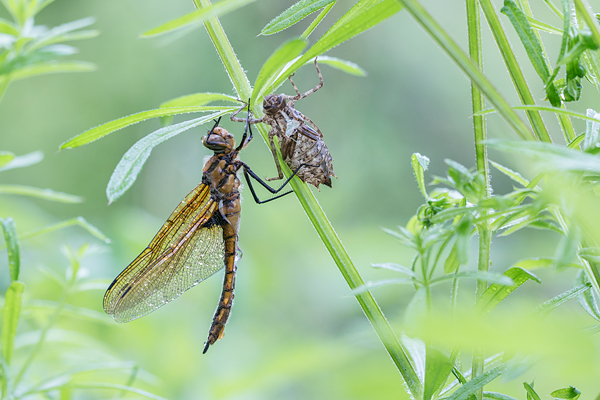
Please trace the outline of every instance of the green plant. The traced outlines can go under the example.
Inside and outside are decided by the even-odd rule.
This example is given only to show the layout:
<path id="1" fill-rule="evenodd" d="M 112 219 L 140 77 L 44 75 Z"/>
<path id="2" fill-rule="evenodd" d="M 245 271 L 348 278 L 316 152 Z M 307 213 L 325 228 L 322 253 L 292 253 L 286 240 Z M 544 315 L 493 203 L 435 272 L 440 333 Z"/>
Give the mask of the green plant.
<path id="1" fill-rule="evenodd" d="M 598 50 L 600 39 L 597 22 L 580 0 L 562 0 L 562 12 L 549 1 L 544 3 L 563 20 L 563 26 L 559 28 L 534 19 L 527 1 L 506 1 L 502 11 L 513 25 L 544 87 L 551 107 L 538 106 L 501 23 L 501 18 L 489 0 L 466 0 L 470 54 L 465 53 L 416 0 L 360 0 L 307 49 L 308 38 L 335 5 L 335 1 L 300 1 L 272 21 L 263 29 L 262 34 L 278 33 L 300 21 L 313 12 L 321 11 L 300 37 L 287 40 L 265 61 L 252 87 L 216 15 L 242 5 L 243 1 L 223 1 L 214 6 L 207 0 L 194 0 L 197 11 L 147 32 L 143 36 L 154 36 L 182 28 L 191 28 L 203 22 L 236 91 L 236 95 L 198 93 L 167 101 L 158 108 L 119 119 L 89 130 L 62 144 L 61 149 L 79 147 L 140 121 L 160 117 L 168 124 L 172 115 L 195 112 L 208 112 L 212 114 L 158 129 L 135 144 L 125 155 L 115 170 L 107 188 L 108 201 L 114 201 L 132 185 L 154 146 L 190 128 L 239 109 L 237 99 L 249 99 L 252 112 L 260 117 L 263 96 L 275 90 L 292 74 L 315 57 L 338 68 L 359 73 L 361 69 L 348 62 L 322 56 L 325 52 L 372 27 L 404 8 L 432 37 L 471 80 L 476 169 L 472 170 L 450 160 L 446 178 L 435 178 L 434 184 L 447 186 L 427 192 L 424 175 L 429 160 L 415 153 L 411 161 L 425 203 L 406 226 L 389 232 L 416 251 L 411 267 L 388 263 L 376 266 L 405 274 L 402 278 L 365 284 L 310 190 L 298 178 L 291 181 L 294 192 L 402 376 L 410 395 L 418 399 L 512 398 L 508 395 L 483 391 L 485 386 L 499 377 L 514 379 L 532 359 L 506 351 L 490 355 L 475 342 L 472 351 L 463 351 L 457 344 L 442 350 L 442 338 L 434 335 L 418 346 L 407 337 L 399 340 L 368 289 L 393 283 L 414 285 L 416 293 L 407 308 L 425 327 L 436 314 L 433 288 L 445 282 L 453 284 L 449 300 L 451 313 L 458 313 L 459 282 L 466 278 L 476 279 L 474 310 L 478 322 L 525 282 L 541 280 L 529 270 L 582 268 L 573 288 L 550 299 L 532 310 L 542 317 L 571 299 L 577 298 L 592 317 L 598 321 L 597 297 L 600 292 L 600 274 L 598 270 L 597 182 L 598 117 L 565 110 L 565 103 L 579 100 L 584 76 L 598 87 Z M 490 271 L 492 237 L 512 234 L 526 227 L 553 231 L 562 236 L 554 258 L 534 258 L 521 260 L 502 273 Z M 515 108 L 509 104 L 482 71 L 481 10 L 490 27 L 522 105 Z M 527 172 L 543 173 L 530 181 L 507 167 L 488 161 L 488 147 L 503 150 L 534 160 Z M 498 113 L 522 141 L 510 142 L 487 140 L 485 117 L 493 111 Z M 549 62 L 537 31 L 563 34 L 563 39 L 556 66 Z M 503 195 L 493 195 L 489 163 L 520 186 Z M 551 144 L 550 130 L 541 118 L 541 111 L 553 112 L 558 119 L 567 148 Z M 464 270 L 469 258 L 469 243 L 476 233 L 478 237 L 477 270 Z M 573 116 L 589 121 L 587 132 L 577 136 L 571 120 Z M 561 389 L 551 394 L 557 398 L 575 398 L 575 390 Z M 528 398 L 537 398 L 532 384 L 524 384 Z M 259 124 L 258 130 L 266 141 L 267 129 Z M 470 355 L 470 362 L 463 367 L 461 355 Z M 520 118 L 517 110 L 525 110 L 527 123 Z M 485 98 L 494 109 L 485 111 Z M 292 172 L 279 160 L 287 176 Z M 211 105 L 218 101 L 227 102 L 228 106 Z M 583 142 L 583 152 L 576 149 Z M 448 383 L 452 374 L 457 380 Z"/>

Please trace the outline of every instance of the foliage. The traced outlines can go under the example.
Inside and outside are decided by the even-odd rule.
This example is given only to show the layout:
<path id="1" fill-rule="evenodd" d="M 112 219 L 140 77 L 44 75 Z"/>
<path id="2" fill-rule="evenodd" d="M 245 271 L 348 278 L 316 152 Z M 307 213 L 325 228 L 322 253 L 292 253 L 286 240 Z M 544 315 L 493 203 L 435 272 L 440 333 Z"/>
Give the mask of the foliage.
<path id="1" fill-rule="evenodd" d="M 597 160 L 600 120 L 596 111 L 588 110 L 586 134 L 577 135 L 570 118 L 578 114 L 565 109 L 566 103 L 580 101 L 585 79 L 600 89 L 600 33 L 593 17 L 580 0 L 562 0 L 562 12 L 548 1 L 544 4 L 563 21 L 561 28 L 534 18 L 527 0 L 506 0 L 500 15 L 489 0 L 467 0 L 470 55 L 465 52 L 416 0 L 359 0 L 310 46 L 307 39 L 335 5 L 336 1 L 300 0 L 263 27 L 263 36 L 279 33 L 320 11 L 300 37 L 286 39 L 263 64 L 252 87 L 217 17 L 249 2 L 226 0 L 213 5 L 207 0 L 194 0 L 197 10 L 144 33 L 143 38 L 204 24 L 236 92 L 236 96 L 220 93 L 194 93 L 165 101 L 156 109 L 138 113 L 95 127 L 62 144 L 61 149 L 80 147 L 142 120 L 159 117 L 166 126 L 151 133 L 132 146 L 115 169 L 106 190 L 110 202 L 117 200 L 135 181 L 153 147 L 193 127 L 241 108 L 238 99 L 249 100 L 252 112 L 260 118 L 263 96 L 274 91 L 292 74 L 316 57 L 336 69 L 365 76 L 361 68 L 351 62 L 322 56 L 326 52 L 378 24 L 404 8 L 440 46 L 472 82 L 476 166 L 475 170 L 448 159 L 446 176 L 433 178 L 434 189 L 428 189 L 425 180 L 429 158 L 414 153 L 411 162 L 417 185 L 425 201 L 405 226 L 384 230 L 416 253 L 410 266 L 393 263 L 373 264 L 378 268 L 400 273 L 402 277 L 364 283 L 342 244 L 308 187 L 297 178 L 290 182 L 305 211 L 406 383 L 409 394 L 416 399 L 513 399 L 508 395 L 483 390 L 488 384 L 516 378 L 533 360 L 508 349 L 491 355 L 476 345 L 466 350 L 446 341 L 442 334 L 423 340 L 397 337 L 369 290 L 391 284 L 411 285 L 416 291 L 406 308 L 407 325 L 425 329 L 427 319 L 437 316 L 434 292 L 445 283 L 452 284 L 446 307 L 453 317 L 459 310 L 458 294 L 464 291 L 462 280 L 475 279 L 474 302 L 468 307 L 481 323 L 510 296 L 542 282 L 532 270 L 562 271 L 575 268 L 579 271 L 573 287 L 530 309 L 531 314 L 542 319 L 566 302 L 576 299 L 597 324 L 589 332 L 598 331 L 600 283 L 599 261 L 600 221 L 597 204 L 600 165 Z M 547 231 L 560 237 L 553 257 L 533 257 L 520 260 L 506 270 L 490 270 L 492 238 L 520 234 L 526 228 Z M 485 76 L 481 59 L 480 10 L 486 18 L 522 105 L 512 107 Z M 508 40 L 504 25 L 513 27 L 546 93 L 550 107 L 537 105 L 528 82 Z M 488 140 L 484 118 L 492 111 L 501 115 L 521 141 Z M 516 155 L 529 162 L 522 172 L 489 160 L 488 148 Z M 563 35 L 558 58 L 553 66 L 538 32 Z M 541 117 L 540 110 L 556 114 L 566 146 L 553 145 L 549 128 Z M 490 165 L 514 182 L 513 190 L 501 195 L 494 192 L 489 170 Z M 210 114 L 170 126 L 172 116 L 190 112 L 206 112 Z M 552 391 L 553 398 L 579 398 L 579 390 L 572 387 Z M 531 383 L 524 382 L 526 399 L 541 399 Z M 476 235 L 478 239 L 477 257 L 473 257 L 470 244 Z M 525 110 L 527 123 L 520 118 L 517 109 Z M 494 109 L 484 110 L 484 96 Z M 462 365 L 461 358 L 471 357 L 470 365 Z M 259 125 L 261 136 L 267 137 L 266 127 Z M 478 269 L 467 269 L 474 258 Z M 291 172 L 281 163 L 287 177 Z M 13 257 L 12 266 L 19 264 Z"/>

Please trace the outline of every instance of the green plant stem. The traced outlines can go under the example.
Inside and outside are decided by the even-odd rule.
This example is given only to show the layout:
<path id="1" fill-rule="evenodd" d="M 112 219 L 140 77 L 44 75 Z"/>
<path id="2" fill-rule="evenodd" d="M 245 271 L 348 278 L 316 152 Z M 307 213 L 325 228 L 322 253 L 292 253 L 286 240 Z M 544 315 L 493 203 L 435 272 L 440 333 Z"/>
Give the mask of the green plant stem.
<path id="1" fill-rule="evenodd" d="M 354 289 L 364 284 L 364 282 L 356 269 L 342 244 L 308 186 L 296 176 L 290 183 L 298 199 L 350 288 Z M 375 300 L 369 292 L 356 295 L 358 302 L 405 381 L 410 392 L 415 399 L 421 398 L 423 388 L 405 350 L 395 335 L 392 329 Z M 250 85 L 217 17 L 214 17 L 205 22 L 205 26 L 239 96 L 244 99 L 248 98 L 251 93 Z M 258 129 L 264 140 L 268 144 L 268 132 L 265 125 L 258 123 Z M 197 7 L 206 7 L 211 4 L 209 0 L 193 0 Z M 291 172 L 285 163 L 281 163 L 285 174 L 289 177 Z M 253 110 L 257 117 L 261 116 L 262 110 Z"/>
<path id="2" fill-rule="evenodd" d="M 490 0 L 480 0 L 480 4 L 491 30 L 517 92 L 523 105 L 534 105 L 535 101 L 530 91 L 524 76 L 504 31 L 497 14 Z M 550 136 L 538 111 L 528 111 L 527 115 L 538 140 L 547 142 L 551 142 Z"/>
<path id="3" fill-rule="evenodd" d="M 595 16 L 591 11 L 587 5 L 583 3 L 583 0 L 574 0 L 575 6 L 579 14 L 583 19 L 586 23 L 590 30 L 595 44 L 600 48 L 600 27 L 598 22 Z"/>
<path id="4" fill-rule="evenodd" d="M 222 26 L 217 18 L 213 17 L 208 20 L 204 23 L 206 29 L 215 47 L 218 54 L 224 65 L 228 75 L 240 98 L 245 101 L 251 96 L 252 91 L 251 86 L 242 68 L 224 31 Z M 203 8 L 211 5 L 210 0 L 193 0 L 196 8 Z"/>
<path id="5" fill-rule="evenodd" d="M 484 175 L 485 187 L 485 197 L 489 198 L 491 194 L 491 186 L 487 148 L 482 142 L 487 138 L 485 118 L 476 118 L 476 114 L 485 108 L 485 102 L 483 96 L 477 87 L 471 84 L 473 115 L 473 124 L 474 132 L 477 170 Z M 467 0 L 467 10 L 468 32 L 469 51 L 471 58 L 481 71 L 483 63 L 482 55 L 481 32 L 479 1 L 475 0 Z M 488 220 L 484 219 L 478 226 L 479 251 L 478 256 L 478 271 L 485 271 L 489 270 L 489 253 L 491 242 L 491 230 Z M 472 378 L 484 373 L 484 349 L 474 349 L 472 364 Z M 478 299 L 487 288 L 487 283 L 483 280 L 478 280 L 476 286 L 476 299 Z M 483 399 L 483 387 L 475 392 L 475 396 L 479 400 Z M 485 208 L 481 213 L 487 214 Z"/>
<path id="6" fill-rule="evenodd" d="M 333 7 L 335 4 L 335 2 L 332 3 L 324 7 L 320 13 L 300 36 L 301 39 L 307 39 L 310 35 L 316 28 L 319 24 L 325 17 Z"/>
<path id="7" fill-rule="evenodd" d="M 532 132 L 495 88 L 457 43 L 453 40 L 420 4 L 417 0 L 397 0 L 399 4 L 405 7 L 415 19 L 433 38 L 440 46 L 463 71 L 495 107 L 502 116 L 521 138 L 530 140 L 535 138 Z"/>

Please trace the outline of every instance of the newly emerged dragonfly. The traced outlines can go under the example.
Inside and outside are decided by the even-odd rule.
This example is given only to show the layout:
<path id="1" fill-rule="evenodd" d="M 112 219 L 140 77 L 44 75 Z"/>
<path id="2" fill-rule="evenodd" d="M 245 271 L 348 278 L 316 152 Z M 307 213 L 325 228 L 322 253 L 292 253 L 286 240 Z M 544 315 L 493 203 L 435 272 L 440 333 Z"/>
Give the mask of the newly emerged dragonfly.
<path id="1" fill-rule="evenodd" d="M 278 138 L 283 159 L 293 172 L 303 165 L 315 165 L 300 169 L 297 174 L 300 179 L 318 188 L 321 183 L 331 188 L 331 176 L 336 177 L 333 171 L 332 158 L 328 149 L 323 140 L 323 135 L 319 129 L 313 121 L 294 108 L 294 102 L 306 97 L 323 87 L 323 78 L 315 58 L 315 65 L 320 81 L 316 87 L 304 93 L 300 93 L 292 79 L 293 74 L 288 78 L 298 95 L 292 96 L 281 94 L 273 94 L 265 96 L 263 103 L 264 116 L 259 119 L 252 119 L 248 122 L 252 124 L 261 122 L 270 125 L 269 138 L 269 143 L 278 171 L 278 176 L 267 180 L 283 179 L 284 176 L 278 161 L 273 138 Z M 244 122 L 248 120 L 234 117 L 247 106 L 243 105 L 238 111 L 231 116 L 231 121 Z"/>
<path id="2" fill-rule="evenodd" d="M 201 183 L 184 198 L 149 244 L 133 262 L 118 275 L 108 288 L 104 298 L 104 310 L 118 322 L 127 322 L 143 316 L 170 302 L 189 289 L 225 267 L 225 274 L 222 293 L 203 352 L 224 335 L 224 326 L 228 319 L 233 304 L 236 266 L 240 256 L 238 249 L 238 235 L 241 209 L 238 172 L 241 168 L 255 202 L 260 204 L 284 196 L 287 192 L 263 201 L 257 197 L 250 178 L 254 179 L 273 194 L 279 193 L 291 178 L 278 189 L 274 189 L 264 182 L 243 162 L 238 159 L 238 154 L 252 140 L 252 131 L 248 123 L 240 143 L 236 148 L 234 136 L 218 125 L 219 119 L 201 142 L 215 153 L 205 164 Z"/>

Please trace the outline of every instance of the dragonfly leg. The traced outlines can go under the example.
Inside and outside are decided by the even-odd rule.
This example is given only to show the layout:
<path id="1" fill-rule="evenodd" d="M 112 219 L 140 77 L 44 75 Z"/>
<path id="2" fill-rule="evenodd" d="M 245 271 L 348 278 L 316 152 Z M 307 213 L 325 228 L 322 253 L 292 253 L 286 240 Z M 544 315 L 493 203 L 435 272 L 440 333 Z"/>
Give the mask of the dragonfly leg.
<path id="1" fill-rule="evenodd" d="M 253 137 L 253 133 L 251 129 L 250 120 L 251 111 L 250 110 L 250 99 L 248 102 L 248 106 L 247 117 L 245 121 L 246 122 L 243 136 L 239 146 L 236 149 L 238 152 L 245 147 L 251 141 Z M 250 132 L 249 137 L 248 135 L 248 131 Z"/>
<path id="2" fill-rule="evenodd" d="M 266 189 L 273 194 L 279 193 L 283 189 L 302 167 L 308 166 L 309 167 L 319 167 L 313 165 L 301 164 L 293 173 L 278 189 L 274 189 L 265 182 L 257 175 L 245 164 L 243 164 L 244 168 L 243 170 L 246 181 L 253 197 L 256 203 L 261 204 L 277 199 L 291 193 L 293 191 L 289 191 L 266 200 L 260 200 L 257 195 L 253 186 L 250 178 L 253 178 L 259 183 Z"/>

